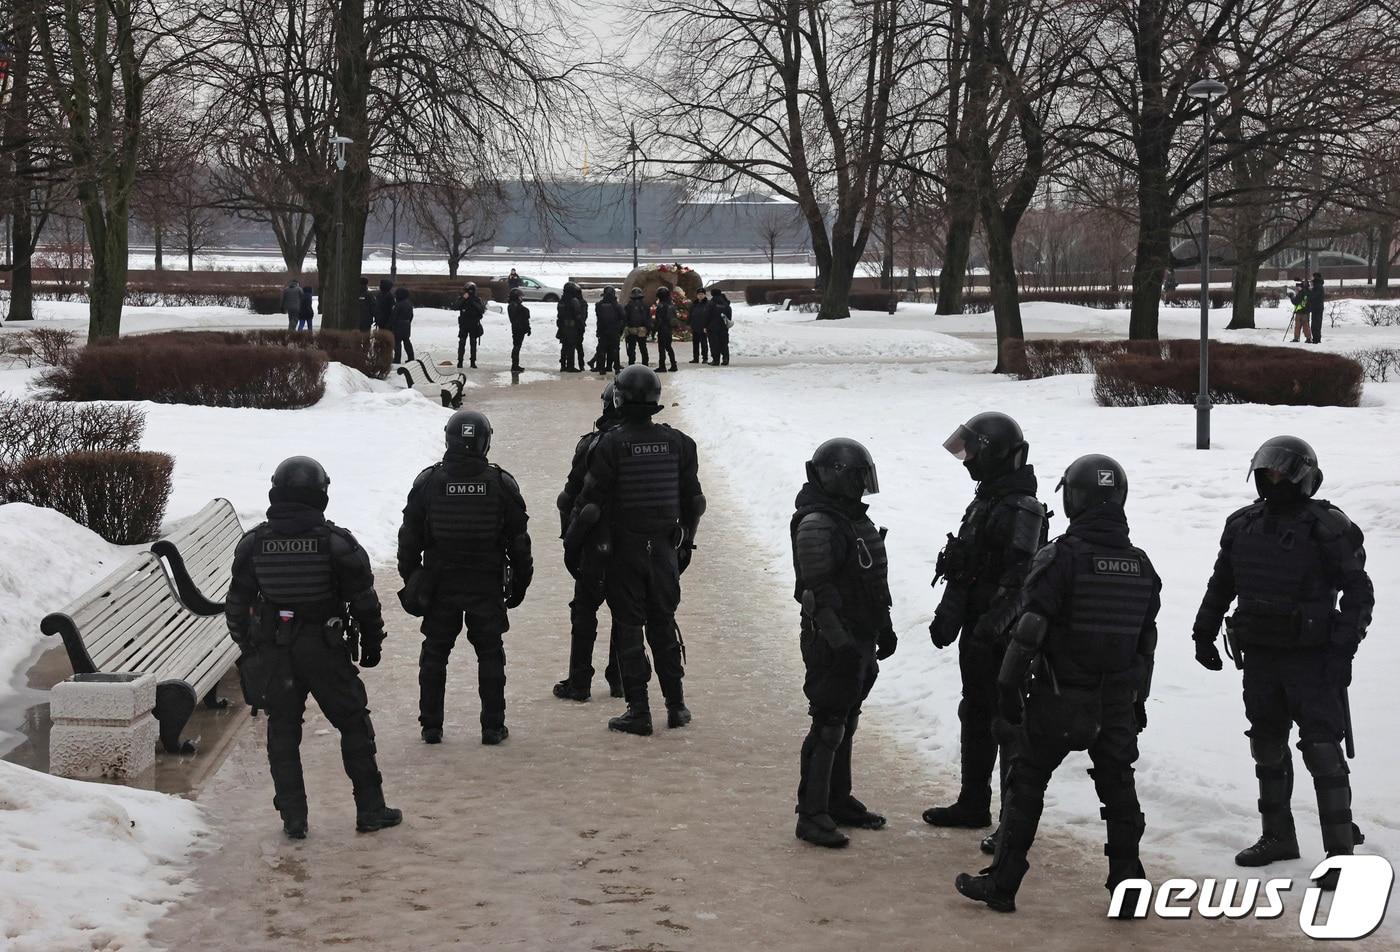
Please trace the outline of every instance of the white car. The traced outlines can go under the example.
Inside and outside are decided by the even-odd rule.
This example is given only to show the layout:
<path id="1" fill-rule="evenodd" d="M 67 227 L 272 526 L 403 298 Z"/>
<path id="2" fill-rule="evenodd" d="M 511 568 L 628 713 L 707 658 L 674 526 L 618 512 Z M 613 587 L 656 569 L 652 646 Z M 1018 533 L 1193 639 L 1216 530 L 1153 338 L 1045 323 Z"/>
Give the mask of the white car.
<path id="1" fill-rule="evenodd" d="M 535 279 L 524 276 L 519 276 L 521 295 L 523 301 L 531 301 L 557 302 L 561 299 L 563 292 L 561 288 L 547 286 Z M 501 276 L 494 279 L 501 282 L 508 282 L 507 276 Z"/>

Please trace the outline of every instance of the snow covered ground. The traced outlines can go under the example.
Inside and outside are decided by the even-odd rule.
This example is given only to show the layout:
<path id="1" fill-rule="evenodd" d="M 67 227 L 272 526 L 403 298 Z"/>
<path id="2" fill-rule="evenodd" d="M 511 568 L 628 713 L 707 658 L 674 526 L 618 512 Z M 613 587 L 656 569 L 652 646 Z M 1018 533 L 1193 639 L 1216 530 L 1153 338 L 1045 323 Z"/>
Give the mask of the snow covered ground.
<path id="1" fill-rule="evenodd" d="M 191 893 L 195 884 L 187 875 L 189 858 L 208 832 L 198 807 L 190 801 L 146 791 L 63 780 L 0 761 L 0 948 L 12 952 L 64 952 L 81 949 L 144 949 L 148 924 L 163 914 L 165 906 Z"/>
<path id="2" fill-rule="evenodd" d="M 1134 539 L 1151 553 L 1166 582 L 1156 683 L 1138 776 L 1149 825 L 1146 847 L 1150 875 L 1229 875 L 1233 851 L 1256 836 L 1255 795 L 1236 672 L 1206 675 L 1192 662 L 1189 630 L 1225 515 L 1252 498 L 1244 470 L 1256 444 L 1279 432 L 1296 432 L 1317 446 L 1327 478 L 1324 492 L 1364 527 L 1379 601 L 1373 635 L 1363 646 L 1352 697 L 1360 758 L 1353 763 L 1357 815 L 1376 853 L 1400 853 L 1400 762 L 1388 756 L 1392 686 L 1400 676 L 1400 643 L 1385 636 L 1393 616 L 1386 599 L 1400 586 L 1400 526 L 1393 442 L 1400 415 L 1400 384 L 1369 385 L 1359 410 L 1225 406 L 1214 411 L 1214 450 L 1193 450 L 1193 412 L 1188 406 L 1108 409 L 1095 406 L 1088 376 L 1022 382 L 992 376 L 991 315 L 935 317 L 930 306 L 902 306 L 897 315 L 864 313 L 839 323 L 739 304 L 735 309 L 731 368 L 688 367 L 689 346 L 677 347 L 683 372 L 666 380 L 667 395 L 702 448 L 706 473 L 724 472 L 740 488 L 762 548 L 755 556 L 780 586 L 790 578 L 787 521 L 806 457 L 826 437 L 849 434 L 867 443 L 879 462 L 883 492 L 871 500 L 876 521 L 889 527 L 899 653 L 888 663 L 868 709 L 924 754 L 933 773 L 956 768 L 958 675 L 955 650 L 936 652 L 925 633 L 937 596 L 927 585 L 943 533 L 954 527 L 973 486 L 939 444 L 958 422 L 985 408 L 1016 414 L 1027 432 L 1046 500 L 1063 467 L 1082 452 L 1108 452 L 1128 467 Z M 320 458 L 332 476 L 330 518 L 355 531 L 377 563 L 391 559 L 403 497 L 415 473 L 438 457 L 447 411 L 421 396 L 332 365 L 325 399 L 306 411 L 261 411 L 148 404 L 144 446 L 177 456 L 168 521 L 192 514 L 214 496 L 229 497 L 246 525 L 262 517 L 271 469 L 283 457 L 302 452 Z M 84 912 L 61 899 L 23 906 L 36 887 L 6 887 L 17 855 L 37 883 L 66 874 L 80 843 L 29 834 L 28 809 L 3 810 L 20 789 L 36 810 L 49 800 L 109 818 L 120 808 L 132 814 L 170 802 L 117 791 L 48 781 L 0 764 L 0 923 L 42 911 L 14 948 L 75 948 L 68 931 L 84 924 Z M 121 552 L 51 514 L 0 506 L 0 537 L 21 554 L 0 564 L 0 676 L 34 649 L 38 619 L 98 578 Z M 106 928 L 138 930 L 170 892 L 165 865 L 189 849 L 192 813 L 154 841 L 93 841 L 101 854 L 90 862 L 119 897 L 99 919 Z M 1102 837 L 1093 790 L 1077 757 L 1058 776 L 1047 802 L 1046 822 L 1079 830 L 1091 844 Z M 1023 309 L 1029 335 L 1124 336 L 1127 313 L 1031 303 Z M 227 308 L 131 308 L 123 320 L 128 334 L 173 327 L 279 326 L 281 321 Z M 1365 327 L 1358 304 L 1335 302 L 1340 323 L 1324 330 L 1325 350 L 1400 345 L 1400 329 Z M 554 377 L 558 353 L 551 305 L 533 305 L 535 333 L 527 340 L 519 386 Z M 510 338 L 502 313 L 488 314 L 482 352 L 492 368 L 472 377 L 472 386 L 511 386 L 511 375 L 499 372 Z M 454 314 L 421 308 L 415 322 L 414 343 L 449 355 L 457 340 Z M 1288 317 L 1282 308 L 1260 311 L 1258 331 L 1223 331 L 1229 312 L 1211 314 L 1213 337 L 1273 344 L 1281 337 Z M 1319 851 L 1310 787 L 1301 771 L 1295 803 L 1307 858 Z M 86 305 L 39 302 L 40 323 L 85 331 Z M 1163 309 L 1162 336 L 1195 336 L 1195 311 Z M 35 372 L 0 368 L 0 393 L 23 394 Z M 1307 876 L 1302 860 L 1280 870 L 1280 875 Z M 501 452 L 529 434 L 501 434 Z M 14 845 L 27 835 L 43 853 Z"/>

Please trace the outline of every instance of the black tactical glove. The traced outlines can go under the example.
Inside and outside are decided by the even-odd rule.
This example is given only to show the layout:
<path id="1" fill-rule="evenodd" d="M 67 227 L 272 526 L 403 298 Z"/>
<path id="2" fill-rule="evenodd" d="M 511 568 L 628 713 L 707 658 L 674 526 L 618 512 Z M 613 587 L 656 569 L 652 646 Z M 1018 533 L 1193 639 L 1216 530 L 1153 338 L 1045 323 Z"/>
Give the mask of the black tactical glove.
<path id="1" fill-rule="evenodd" d="M 1001 718 L 1011 725 L 1020 725 L 1023 719 L 1024 701 L 1019 687 L 998 684 L 998 712 Z"/>
<path id="2" fill-rule="evenodd" d="M 683 575 L 686 571 L 692 560 L 692 554 L 695 547 L 687 543 L 681 546 L 677 552 L 679 574 Z"/>
<path id="3" fill-rule="evenodd" d="M 896 652 L 898 639 L 896 634 L 891 628 L 882 633 L 877 640 L 877 651 L 876 656 L 878 660 L 884 660 L 890 657 Z"/>
<path id="4" fill-rule="evenodd" d="M 362 646 L 361 657 L 359 664 L 361 668 L 373 668 L 379 665 L 382 658 L 382 639 L 367 642 Z"/>
<path id="5" fill-rule="evenodd" d="M 941 649 L 948 647 L 957 639 L 961 625 L 952 623 L 941 611 L 936 611 L 935 615 L 930 624 L 929 629 L 932 642 L 935 647 Z"/>
<path id="6" fill-rule="evenodd" d="M 1134 703 L 1134 713 L 1137 729 L 1139 733 L 1145 729 L 1147 725 L 1147 716 L 1145 702 L 1145 698 L 1139 698 Z"/>
<path id="7" fill-rule="evenodd" d="M 1329 649 L 1324 662 L 1324 678 L 1328 684 L 1338 689 L 1344 689 L 1350 686 L 1352 678 L 1353 660 L 1355 648 L 1332 645 Z"/>
<path id="8" fill-rule="evenodd" d="M 513 609 L 519 607 L 525 599 L 526 595 L 526 586 L 515 586 L 510 596 L 505 601 L 505 605 L 507 609 Z"/>
<path id="9" fill-rule="evenodd" d="M 1198 663 L 1207 670 L 1218 671 L 1223 670 L 1223 661 L 1214 640 L 1197 639 L 1195 643 L 1195 658 Z"/>

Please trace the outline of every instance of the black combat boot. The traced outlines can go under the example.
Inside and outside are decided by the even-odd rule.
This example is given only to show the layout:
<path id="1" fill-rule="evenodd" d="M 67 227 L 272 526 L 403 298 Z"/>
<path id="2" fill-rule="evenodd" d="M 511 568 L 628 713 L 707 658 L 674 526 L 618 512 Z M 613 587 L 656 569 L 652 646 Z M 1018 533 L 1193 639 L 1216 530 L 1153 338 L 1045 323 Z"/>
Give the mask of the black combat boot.
<path id="1" fill-rule="evenodd" d="M 357 810 L 356 832 L 374 832 L 379 830 L 396 826 L 402 822 L 403 816 L 401 810 L 381 805 L 365 810 Z"/>
<path id="2" fill-rule="evenodd" d="M 440 727 L 423 727 L 421 731 L 421 735 L 425 744 L 434 745 L 442 743 L 443 737 L 443 729 Z"/>
<path id="3" fill-rule="evenodd" d="M 858 711 L 847 717 L 844 733 L 833 762 L 829 797 L 830 813 L 837 825 L 874 830 L 883 828 L 886 824 L 886 818 L 871 811 L 851 794 L 852 782 L 852 769 L 851 765 L 853 738 L 858 728 L 860 716 Z"/>
<path id="4" fill-rule="evenodd" d="M 1328 857 L 1353 854 L 1355 845 L 1365 841 L 1359 829 L 1352 821 L 1351 794 L 1348 769 L 1340 744 L 1328 742 L 1320 743 L 1314 742 L 1303 746 L 1302 752 L 1305 763 L 1313 778 L 1321 828 L 1323 846 Z M 1333 868 L 1316 881 L 1319 888 L 1325 891 L 1335 891 L 1340 871 Z"/>
<path id="5" fill-rule="evenodd" d="M 591 696 L 591 690 L 587 687 L 580 687 L 567 678 L 555 684 L 553 688 L 553 693 L 556 698 L 579 702 L 587 702 Z"/>
<path id="6" fill-rule="evenodd" d="M 925 822 L 938 827 L 983 828 L 991 826 L 990 803 L 990 790 L 983 794 L 974 794 L 964 789 L 954 803 L 945 807 L 934 807 L 924 811 L 922 817 Z"/>
<path id="7" fill-rule="evenodd" d="M 795 834 L 799 839 L 827 848 L 843 848 L 849 843 L 848 837 L 838 829 L 830 810 L 831 787 L 834 764 L 845 733 L 845 722 L 820 724 L 814 720 L 801 749 L 801 771 L 796 812 L 798 816 Z"/>
<path id="8" fill-rule="evenodd" d="M 504 724 L 498 727 L 483 728 L 481 734 L 481 740 L 482 744 L 491 746 L 498 745 L 508 738 L 509 734 L 509 729 Z"/>
<path id="9" fill-rule="evenodd" d="M 1255 764 L 1260 794 L 1258 805 L 1261 814 L 1262 834 L 1258 841 L 1238 853 L 1235 858 L 1236 865 L 1244 867 L 1260 867 L 1279 861 L 1297 859 L 1300 855 L 1290 804 L 1293 784 L 1292 764 L 1285 745 L 1283 762 L 1275 764 Z"/>
<path id="10" fill-rule="evenodd" d="M 847 795 L 841 803 L 832 802 L 829 812 L 836 825 L 871 830 L 878 830 L 884 828 L 887 822 L 885 817 L 868 809 L 864 803 L 853 796 Z"/>
<path id="11" fill-rule="evenodd" d="M 309 828 L 308 820 L 305 815 L 297 816 L 283 815 L 283 832 L 290 839 L 302 840 L 306 838 Z"/>
<path id="12" fill-rule="evenodd" d="M 624 714 L 609 720 L 608 724 L 609 730 L 643 736 L 650 736 L 654 732 L 649 707 L 642 705 L 629 704 Z"/>
<path id="13" fill-rule="evenodd" d="M 995 911 L 1006 913 L 1015 913 L 1015 892 L 1007 892 L 1000 888 L 994 875 L 988 870 L 976 876 L 964 873 L 959 874 L 955 880 L 955 887 L 958 892 L 969 899 L 983 903 Z"/>
<path id="14" fill-rule="evenodd" d="M 691 723 L 692 717 L 691 713 L 683 703 L 673 704 L 667 704 L 667 724 L 668 728 L 678 728 L 683 727 Z"/>

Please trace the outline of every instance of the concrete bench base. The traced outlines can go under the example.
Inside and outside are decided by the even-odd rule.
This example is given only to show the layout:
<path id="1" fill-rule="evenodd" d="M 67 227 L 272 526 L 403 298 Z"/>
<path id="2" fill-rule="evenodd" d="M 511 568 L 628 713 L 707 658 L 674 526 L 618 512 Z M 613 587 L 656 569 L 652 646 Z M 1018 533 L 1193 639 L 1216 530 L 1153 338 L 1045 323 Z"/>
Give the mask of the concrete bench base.
<path id="1" fill-rule="evenodd" d="M 153 674 L 96 673 L 76 675 L 54 687 L 50 696 L 50 712 L 53 725 L 50 740 L 50 772 L 59 776 L 82 779 L 132 779 L 153 767 L 159 730 L 151 711 L 155 705 L 157 681 Z"/>

